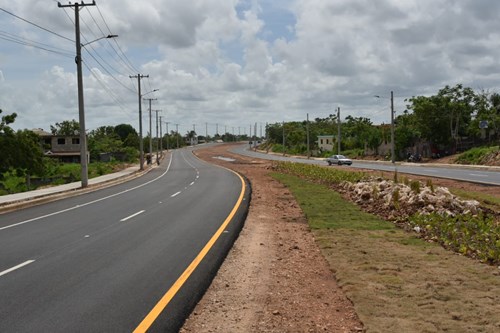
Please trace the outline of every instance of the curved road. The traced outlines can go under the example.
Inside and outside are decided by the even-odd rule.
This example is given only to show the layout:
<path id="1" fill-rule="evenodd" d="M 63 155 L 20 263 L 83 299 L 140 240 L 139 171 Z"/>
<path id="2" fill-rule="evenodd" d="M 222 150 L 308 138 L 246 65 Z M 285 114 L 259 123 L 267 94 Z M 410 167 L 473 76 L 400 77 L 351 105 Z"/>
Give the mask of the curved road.
<path id="1" fill-rule="evenodd" d="M 0 332 L 80 332 L 177 331 L 188 313 L 201 296 L 241 228 L 249 199 L 249 190 L 241 177 L 227 170 L 210 165 L 194 157 L 190 150 L 177 150 L 160 166 L 142 177 L 126 183 L 98 191 L 2 215 L 0 219 Z"/>
<path id="2" fill-rule="evenodd" d="M 485 168 L 470 166 L 453 166 L 447 165 L 443 166 L 428 164 L 397 163 L 396 165 L 384 162 L 367 162 L 354 160 L 352 166 L 358 168 L 388 171 L 393 171 L 398 170 L 398 172 L 419 175 L 458 180 L 491 185 L 500 186 L 500 168 L 496 171 Z M 301 158 L 285 157 L 279 155 L 256 152 L 249 150 L 247 144 L 244 144 L 234 149 L 233 152 L 252 157 L 272 160 L 291 161 L 301 163 L 327 165 L 323 160 L 318 160 Z"/>

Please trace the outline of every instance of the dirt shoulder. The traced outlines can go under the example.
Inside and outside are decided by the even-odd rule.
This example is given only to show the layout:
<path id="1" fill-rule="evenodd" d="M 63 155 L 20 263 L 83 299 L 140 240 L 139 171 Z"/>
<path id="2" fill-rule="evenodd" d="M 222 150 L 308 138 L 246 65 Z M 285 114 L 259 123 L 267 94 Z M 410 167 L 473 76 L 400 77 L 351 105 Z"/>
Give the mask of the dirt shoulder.
<path id="1" fill-rule="evenodd" d="M 362 331 L 363 327 L 354 310 L 353 306 L 339 287 L 334 276 L 316 244 L 301 210 L 288 190 L 268 175 L 269 161 L 257 161 L 227 152 L 228 145 L 199 150 L 195 153 L 204 160 L 230 168 L 246 176 L 251 182 L 253 194 L 249 212 L 244 228 L 207 292 L 186 322 L 180 332 L 355 332 Z M 231 162 L 213 158 L 217 156 L 230 157 L 236 161 Z"/>

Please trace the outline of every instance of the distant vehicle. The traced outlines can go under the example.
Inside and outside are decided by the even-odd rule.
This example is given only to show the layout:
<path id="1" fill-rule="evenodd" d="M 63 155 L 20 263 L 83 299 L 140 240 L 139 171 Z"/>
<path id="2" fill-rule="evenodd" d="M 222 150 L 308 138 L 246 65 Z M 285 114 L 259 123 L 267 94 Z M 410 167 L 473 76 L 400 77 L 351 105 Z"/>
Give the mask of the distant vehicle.
<path id="1" fill-rule="evenodd" d="M 333 155 L 329 157 L 324 160 L 330 165 L 334 164 L 341 165 L 345 164 L 346 165 L 350 165 L 352 164 L 352 160 L 342 155 Z"/>

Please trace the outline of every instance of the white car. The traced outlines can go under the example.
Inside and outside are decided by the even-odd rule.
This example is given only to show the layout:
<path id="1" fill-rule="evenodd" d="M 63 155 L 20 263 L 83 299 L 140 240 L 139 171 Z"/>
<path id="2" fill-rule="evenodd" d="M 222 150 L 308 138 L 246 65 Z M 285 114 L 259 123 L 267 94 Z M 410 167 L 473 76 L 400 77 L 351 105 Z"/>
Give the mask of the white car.
<path id="1" fill-rule="evenodd" d="M 341 165 L 345 164 L 346 165 L 350 165 L 352 164 L 352 160 L 342 155 L 333 155 L 329 157 L 324 160 L 330 165 L 334 164 Z"/>

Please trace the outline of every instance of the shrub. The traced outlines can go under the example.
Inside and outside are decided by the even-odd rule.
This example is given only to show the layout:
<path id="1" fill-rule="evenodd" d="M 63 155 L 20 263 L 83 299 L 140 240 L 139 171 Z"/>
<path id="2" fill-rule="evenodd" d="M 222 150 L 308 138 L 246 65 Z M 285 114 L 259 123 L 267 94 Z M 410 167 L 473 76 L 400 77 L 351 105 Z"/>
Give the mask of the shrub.
<path id="1" fill-rule="evenodd" d="M 476 216 L 469 214 L 461 214 L 454 216 L 445 216 L 435 213 L 428 215 L 415 215 L 410 218 L 411 225 L 418 226 L 423 230 L 425 238 L 437 241 L 447 248 L 465 255 L 475 257 L 485 262 L 496 263 L 500 262 L 500 224 L 496 222 L 493 216 L 487 216 L 482 213 Z"/>

